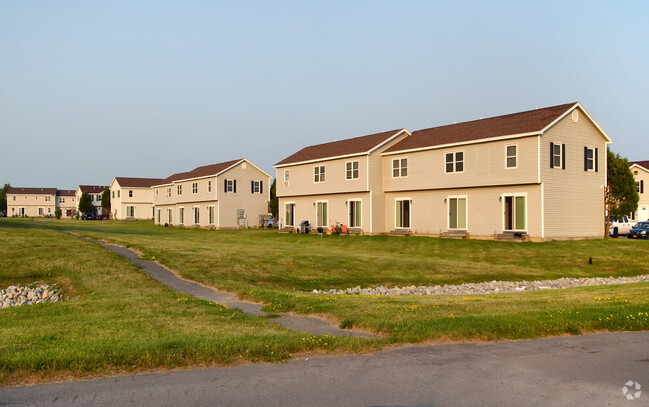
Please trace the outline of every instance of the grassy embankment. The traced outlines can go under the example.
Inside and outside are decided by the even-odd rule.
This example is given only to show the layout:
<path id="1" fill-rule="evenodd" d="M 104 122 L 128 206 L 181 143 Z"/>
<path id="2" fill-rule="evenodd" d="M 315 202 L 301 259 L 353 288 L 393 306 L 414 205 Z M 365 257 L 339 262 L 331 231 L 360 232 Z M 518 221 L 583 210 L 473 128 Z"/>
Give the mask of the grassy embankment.
<path id="1" fill-rule="evenodd" d="M 10 220 L 0 221 L 0 243 L 19 246 L 10 251 L 1 247 L 0 285 L 40 280 L 68 285 L 77 298 L 63 303 L 31 308 L 38 311 L 10 310 L 16 323 L 23 320 L 23 314 L 35 313 L 36 322 L 19 324 L 35 332 L 30 340 L 17 339 L 5 346 L 4 327 L 0 329 L 0 349 L 12 350 L 4 359 L 28 371 L 40 368 L 39 364 L 22 362 L 21 350 L 25 343 L 38 348 L 39 335 L 51 334 L 35 327 L 48 320 L 46 314 L 65 315 L 78 332 L 58 341 L 45 342 L 45 349 L 58 352 L 51 370 L 82 371 L 145 368 L 200 363 L 228 363 L 239 358 L 251 360 L 276 360 L 298 351 L 325 347 L 317 340 L 302 340 L 302 336 L 257 319 L 198 302 L 178 301 L 179 295 L 163 289 L 121 258 L 90 243 L 58 234 L 60 228 L 136 248 L 190 279 L 209 284 L 266 304 L 266 311 L 290 311 L 300 314 L 319 314 L 346 327 L 353 326 L 381 333 L 385 338 L 370 346 L 367 341 L 338 338 L 328 341 L 328 348 L 352 350 L 381 344 L 438 340 L 480 340 L 515 339 L 606 330 L 643 330 L 649 328 L 649 283 L 495 295 L 407 297 L 368 297 L 317 295 L 309 293 L 315 288 L 346 288 L 355 286 L 445 284 L 499 280 L 537 280 L 572 276 L 628 276 L 649 273 L 647 241 L 607 240 L 515 244 L 476 240 L 462 241 L 421 237 L 401 238 L 378 236 L 345 237 L 331 236 L 321 239 L 314 235 L 281 235 L 269 230 L 217 231 L 157 227 L 148 222 L 93 222 L 42 220 Z M 96 352 L 88 352 L 90 362 L 76 362 L 88 339 L 104 352 L 93 362 Z M 79 342 L 75 356 L 65 358 L 64 346 L 69 340 Z M 22 274 L 10 282 L 4 264 L 16 264 Z M 54 281 L 43 273 L 55 264 L 66 264 L 52 276 L 60 276 Z M 28 244 L 11 237 L 18 232 Z M 92 340 L 94 331 L 107 332 Z M 273 343 L 274 352 L 265 348 L 266 343 Z M 86 316 L 86 309 L 94 310 L 95 316 Z M 34 245 L 48 249 L 36 252 Z"/>

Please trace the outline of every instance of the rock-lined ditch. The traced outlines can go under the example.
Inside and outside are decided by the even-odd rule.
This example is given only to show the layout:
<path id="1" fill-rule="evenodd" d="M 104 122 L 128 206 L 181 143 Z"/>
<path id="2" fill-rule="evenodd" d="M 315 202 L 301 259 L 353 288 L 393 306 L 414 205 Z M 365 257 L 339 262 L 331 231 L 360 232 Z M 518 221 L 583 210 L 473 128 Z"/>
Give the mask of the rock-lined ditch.
<path id="1" fill-rule="evenodd" d="M 506 293 L 547 290 L 548 289 L 560 289 L 589 286 L 624 284 L 642 282 L 649 282 L 649 275 L 640 275 L 633 277 L 603 277 L 581 278 L 562 278 L 554 280 L 512 282 L 508 281 L 495 281 L 479 283 L 469 283 L 456 285 L 432 286 L 423 286 L 389 287 L 381 286 L 373 288 L 363 288 L 359 286 L 342 290 L 331 289 L 327 290 L 313 290 L 312 292 L 318 294 L 377 296 L 393 296 L 412 295 L 416 296 L 431 295 L 472 295 Z"/>
<path id="2" fill-rule="evenodd" d="M 59 301 L 60 297 L 60 290 L 55 289 L 46 284 L 43 284 L 32 288 L 28 286 L 11 286 L 5 289 L 0 290 L 0 309 L 3 309 L 17 306 L 28 305 L 32 305 L 40 303 L 55 302 Z"/>

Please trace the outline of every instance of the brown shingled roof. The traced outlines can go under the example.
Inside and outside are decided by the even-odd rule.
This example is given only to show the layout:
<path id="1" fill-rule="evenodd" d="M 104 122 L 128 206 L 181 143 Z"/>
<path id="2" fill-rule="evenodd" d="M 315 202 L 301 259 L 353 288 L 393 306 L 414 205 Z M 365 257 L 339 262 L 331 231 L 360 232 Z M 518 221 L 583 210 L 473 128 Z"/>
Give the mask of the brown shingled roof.
<path id="1" fill-rule="evenodd" d="M 14 187 L 10 187 L 7 192 L 7 194 L 34 194 L 51 195 L 55 195 L 58 189 L 54 188 L 30 188 Z"/>
<path id="2" fill-rule="evenodd" d="M 634 162 L 629 162 L 630 165 L 632 165 L 636 164 L 648 170 L 649 170 L 649 161 L 632 161 Z"/>
<path id="3" fill-rule="evenodd" d="M 213 175 L 215 175 L 221 172 L 235 164 L 243 160 L 244 159 L 238 159 L 230 161 L 214 164 L 198 167 L 188 172 L 174 174 L 163 180 L 160 180 L 160 182 L 152 185 L 162 185 L 169 184 L 175 181 L 195 178 Z"/>
<path id="4" fill-rule="evenodd" d="M 577 103 L 570 103 L 561 105 L 522 112 L 500 116 L 448 125 L 415 131 L 408 137 L 386 150 L 386 152 L 393 152 L 472 141 L 510 135 L 539 132 L 563 114 Z"/>
<path id="5" fill-rule="evenodd" d="M 74 190 L 57 190 L 56 195 L 59 196 L 74 196 L 76 195 L 76 191 Z"/>
<path id="6" fill-rule="evenodd" d="M 163 179 L 155 178 L 143 178 L 121 177 L 117 177 L 115 178 L 121 187 L 143 188 L 147 188 L 160 183 Z"/>
<path id="7" fill-rule="evenodd" d="M 79 189 L 80 188 L 82 192 L 86 192 L 90 194 L 96 194 L 101 193 L 103 192 L 105 187 L 103 186 L 97 186 L 83 185 L 79 185 Z"/>
<path id="8" fill-rule="evenodd" d="M 306 147 L 277 163 L 275 166 L 333 157 L 354 154 L 365 153 L 380 145 L 384 142 L 405 129 L 398 129 L 389 131 L 358 137 L 311 146 Z"/>

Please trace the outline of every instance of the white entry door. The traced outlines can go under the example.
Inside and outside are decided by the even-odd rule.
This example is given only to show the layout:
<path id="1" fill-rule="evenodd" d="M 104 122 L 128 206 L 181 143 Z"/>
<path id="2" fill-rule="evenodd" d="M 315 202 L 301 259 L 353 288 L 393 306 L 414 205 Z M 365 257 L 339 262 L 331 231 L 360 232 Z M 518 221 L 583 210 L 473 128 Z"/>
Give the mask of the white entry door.
<path id="1" fill-rule="evenodd" d="M 638 209 L 638 220 L 641 221 L 645 221 L 649 220 L 649 205 L 640 205 Z"/>

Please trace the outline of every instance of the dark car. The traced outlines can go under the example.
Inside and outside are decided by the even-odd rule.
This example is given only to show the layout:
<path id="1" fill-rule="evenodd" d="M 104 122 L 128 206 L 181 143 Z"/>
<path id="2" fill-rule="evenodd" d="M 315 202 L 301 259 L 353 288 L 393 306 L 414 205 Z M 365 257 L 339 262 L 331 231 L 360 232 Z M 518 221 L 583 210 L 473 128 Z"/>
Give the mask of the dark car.
<path id="1" fill-rule="evenodd" d="M 81 214 L 80 219 L 85 220 L 93 220 L 95 219 L 95 215 L 94 214 L 89 212 L 84 212 L 86 213 L 82 213 L 82 216 Z"/>
<path id="2" fill-rule="evenodd" d="M 627 235 L 627 239 L 649 239 L 649 222 L 643 221 L 644 222 L 639 222 L 631 229 Z"/>

